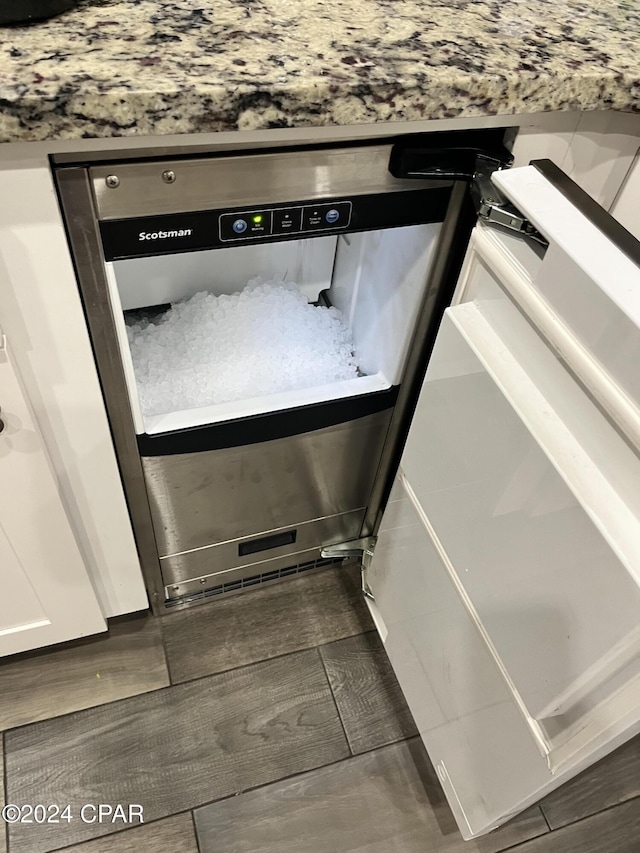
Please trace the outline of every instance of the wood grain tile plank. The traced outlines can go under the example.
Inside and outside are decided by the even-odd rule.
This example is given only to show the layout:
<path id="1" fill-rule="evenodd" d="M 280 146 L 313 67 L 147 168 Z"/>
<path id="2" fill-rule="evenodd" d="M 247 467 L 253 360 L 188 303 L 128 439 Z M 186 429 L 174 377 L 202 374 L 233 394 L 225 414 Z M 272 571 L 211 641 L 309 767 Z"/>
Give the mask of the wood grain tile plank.
<path id="1" fill-rule="evenodd" d="M 168 674 L 158 620 L 150 616 L 120 619 L 111 624 L 109 633 L 62 646 L 5 659 L 0 662 L 0 693 L 5 699 L 0 705 L 0 729 L 6 729 L 99 705 L 164 687 L 169 683 Z"/>
<path id="2" fill-rule="evenodd" d="M 352 752 L 356 754 L 416 735 L 417 729 L 378 635 L 375 631 L 322 646 L 320 650 Z"/>
<path id="3" fill-rule="evenodd" d="M 547 836 L 527 842 L 517 848 L 517 853 L 637 853 L 640 849 L 640 800 L 635 799 L 552 832 Z"/>
<path id="4" fill-rule="evenodd" d="M 113 835 L 65 848 L 64 853 L 199 853 L 191 813 L 187 813 L 122 831 Z"/>
<path id="5" fill-rule="evenodd" d="M 201 853 L 373 853 L 494 853 L 548 831 L 539 809 L 532 809 L 491 835 L 469 842 L 463 841 L 422 744 L 418 739 L 396 744 L 229 799 L 196 810 L 195 819 Z"/>
<path id="6" fill-rule="evenodd" d="M 191 609 L 169 615 L 164 619 L 163 628 L 172 682 L 177 683 L 311 647 L 372 629 L 372 623 L 360 590 L 359 567 L 353 566 L 348 568 L 328 569 L 316 574 L 305 575 Z"/>
<path id="7" fill-rule="evenodd" d="M 636 737 L 547 797 L 540 805 L 552 829 L 558 828 L 633 798 L 640 797 L 640 737 Z M 640 850 L 640 838 L 637 849 Z"/>
<path id="8" fill-rule="evenodd" d="M 75 814 L 83 803 L 142 804 L 146 821 L 185 811 L 203 803 L 347 757 L 348 748 L 318 652 L 311 650 L 136 697 L 8 732 L 5 736 L 8 796 L 12 802 L 70 803 Z M 10 827 L 10 853 L 39 853 L 113 832 L 122 826 L 89 824 L 76 820 L 67 826 Z"/>

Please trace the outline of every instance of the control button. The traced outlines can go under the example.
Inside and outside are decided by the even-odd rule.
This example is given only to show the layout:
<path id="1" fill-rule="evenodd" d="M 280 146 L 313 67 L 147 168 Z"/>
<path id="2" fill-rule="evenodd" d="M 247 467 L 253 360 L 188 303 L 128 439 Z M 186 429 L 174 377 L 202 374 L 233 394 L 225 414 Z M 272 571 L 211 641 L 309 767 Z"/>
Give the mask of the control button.
<path id="1" fill-rule="evenodd" d="M 257 210 L 257 211 L 222 214 L 219 220 L 219 232 L 221 241 L 244 240 L 268 236 L 271 232 L 271 211 L 265 210 Z"/>
<path id="2" fill-rule="evenodd" d="M 302 231 L 326 230 L 332 228 L 343 228 L 349 225 L 351 214 L 351 202 L 335 202 L 332 204 L 324 204 L 304 206 L 303 211 Z"/>
<path id="3" fill-rule="evenodd" d="M 272 230 L 272 234 L 282 234 L 299 232 L 301 230 L 302 216 L 302 208 L 286 208 L 273 211 Z"/>

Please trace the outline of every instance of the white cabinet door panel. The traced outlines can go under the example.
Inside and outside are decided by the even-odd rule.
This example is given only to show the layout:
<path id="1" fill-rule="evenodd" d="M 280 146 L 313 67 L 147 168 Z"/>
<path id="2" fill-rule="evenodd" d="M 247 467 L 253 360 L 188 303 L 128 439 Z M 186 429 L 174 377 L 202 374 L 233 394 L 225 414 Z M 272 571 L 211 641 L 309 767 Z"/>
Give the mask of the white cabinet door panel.
<path id="1" fill-rule="evenodd" d="M 526 212 L 551 243 L 543 256 L 484 226 L 476 227 L 452 307 L 445 311 L 405 447 L 398 475 L 365 579 L 374 600 L 369 603 L 392 663 L 465 838 L 489 831 L 640 730 L 640 453 L 633 439 L 640 415 L 634 352 L 640 354 L 640 272 L 633 262 L 531 167 L 500 176 L 501 188 L 529 196 Z"/>
<path id="2" fill-rule="evenodd" d="M 574 208 L 572 204 L 532 166 L 523 169 L 507 170 L 494 176 L 495 182 L 549 240 L 549 247 L 541 264 L 533 275 L 528 297 L 520 290 L 516 297 L 527 303 L 521 306 L 525 312 L 539 315 L 544 333 L 607 412 L 611 413 L 632 443 L 640 447 L 640 375 L 636 367 L 640 358 L 640 268 L 631 255 L 622 251 L 591 221 Z M 605 221 L 608 215 L 602 210 L 602 217 Z"/>
<path id="3" fill-rule="evenodd" d="M 46 614 L 36 593 L 24 570 L 23 566 L 5 532 L 3 527 L 0 527 L 0 567 L 2 565 L 3 585 L 8 594 L 0 600 L 0 637 L 22 630 L 25 626 L 40 627 L 48 624 Z"/>
<path id="4" fill-rule="evenodd" d="M 0 656 L 11 654 L 106 630 L 106 626 L 63 507 L 42 441 L 32 417 L 10 358 L 8 348 L 0 348 L 0 414 L 4 427 L 0 435 L 0 568 L 3 587 L 0 606 Z"/>
<path id="5" fill-rule="evenodd" d="M 395 500 L 392 511 L 403 522 L 400 526 L 381 528 L 372 566 L 367 571 L 367 581 L 375 594 L 374 615 L 384 614 L 384 646 L 411 708 L 416 724 L 440 778 L 465 838 L 487 830 L 506 813 L 517 808 L 547 781 L 547 765 L 521 714 L 514 705 L 508 689 L 482 637 L 456 589 L 425 526 L 416 498 L 402 473 L 394 486 Z M 446 774 L 439 766 L 444 761 Z"/>
<path id="6" fill-rule="evenodd" d="M 640 610 L 640 523 L 630 518 L 624 530 L 617 531 L 618 555 L 594 522 L 595 513 L 604 514 L 603 532 L 609 532 L 629 510 L 612 492 L 602 504 L 597 499 L 607 483 L 597 469 L 554 410 L 552 392 L 532 386 L 524 366 L 513 358 L 496 334 L 494 352 L 482 353 L 495 371 L 486 367 L 463 333 L 467 333 L 477 348 L 490 344 L 493 328 L 475 305 L 462 305 L 450 310 L 443 322 L 433 362 L 439 369 L 440 379 L 427 377 L 403 458 L 403 469 L 412 473 L 409 481 L 530 715 L 536 720 L 557 712 L 558 699 L 602 661 L 615 645 L 634 641 Z M 526 354 L 542 368 L 545 354 L 559 375 L 551 378 L 573 381 L 540 342 Z M 640 462 L 610 426 L 609 444 L 616 443 L 640 483 Z M 525 323 L 518 329 L 516 309 L 511 308 L 513 329 L 521 343 L 536 335 Z M 445 378 L 442 344 L 453 357 L 455 375 Z M 470 360 L 470 373 L 459 375 L 460 363 Z M 563 464 L 570 486 L 556 470 Z M 438 454 L 424 452 L 424 446 L 438 448 Z M 593 410 L 592 419 L 602 417 L 592 404 Z M 515 407 L 524 400 L 524 415 Z"/>

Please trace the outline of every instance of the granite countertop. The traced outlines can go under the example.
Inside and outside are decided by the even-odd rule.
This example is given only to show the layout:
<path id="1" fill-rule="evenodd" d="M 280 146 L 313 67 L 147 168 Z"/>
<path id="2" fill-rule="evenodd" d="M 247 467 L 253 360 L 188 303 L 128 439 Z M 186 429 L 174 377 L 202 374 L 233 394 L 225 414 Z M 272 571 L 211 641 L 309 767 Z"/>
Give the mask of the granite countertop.
<path id="1" fill-rule="evenodd" d="M 640 110 L 640 4 L 633 0 L 345 0 L 81 0 L 78 8 L 45 23 L 0 30 L 0 141 L 122 136 L 301 126 L 336 125 L 568 110 Z"/>

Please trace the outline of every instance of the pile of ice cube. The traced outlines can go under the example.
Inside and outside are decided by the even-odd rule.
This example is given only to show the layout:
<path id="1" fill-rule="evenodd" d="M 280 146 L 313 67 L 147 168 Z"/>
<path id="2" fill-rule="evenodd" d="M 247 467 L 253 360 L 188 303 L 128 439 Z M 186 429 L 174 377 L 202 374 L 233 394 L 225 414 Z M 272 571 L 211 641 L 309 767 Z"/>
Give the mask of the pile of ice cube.
<path id="1" fill-rule="evenodd" d="M 252 279 L 241 292 L 217 296 L 202 291 L 187 300 L 175 303 L 158 321 L 144 320 L 128 325 L 127 330 L 142 410 L 146 416 L 310 387 L 352 378 L 358 375 L 350 330 L 337 309 L 311 305 L 294 284 L 276 280 Z"/>

